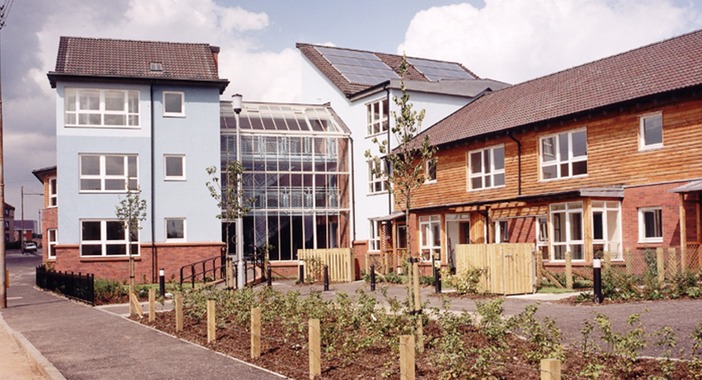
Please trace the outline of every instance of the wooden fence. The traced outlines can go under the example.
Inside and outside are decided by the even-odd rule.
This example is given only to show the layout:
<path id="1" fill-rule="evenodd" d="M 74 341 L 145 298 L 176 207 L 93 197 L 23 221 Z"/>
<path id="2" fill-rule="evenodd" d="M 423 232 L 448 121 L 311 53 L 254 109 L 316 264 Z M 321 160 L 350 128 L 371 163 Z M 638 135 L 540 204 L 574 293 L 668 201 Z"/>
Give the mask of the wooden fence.
<path id="1" fill-rule="evenodd" d="M 305 278 L 313 279 L 318 281 L 322 279 L 324 265 L 328 265 L 329 269 L 329 280 L 333 282 L 349 282 L 354 281 L 355 277 L 354 272 L 354 263 L 352 251 L 348 248 L 337 248 L 335 249 L 301 249 L 297 251 L 298 259 L 304 261 Z"/>
<path id="2" fill-rule="evenodd" d="M 460 244 L 456 246 L 456 261 L 457 273 L 474 268 L 484 268 L 486 272 L 479 283 L 479 290 L 483 292 L 503 295 L 534 293 L 535 286 L 533 244 L 522 243 L 514 244 Z"/>

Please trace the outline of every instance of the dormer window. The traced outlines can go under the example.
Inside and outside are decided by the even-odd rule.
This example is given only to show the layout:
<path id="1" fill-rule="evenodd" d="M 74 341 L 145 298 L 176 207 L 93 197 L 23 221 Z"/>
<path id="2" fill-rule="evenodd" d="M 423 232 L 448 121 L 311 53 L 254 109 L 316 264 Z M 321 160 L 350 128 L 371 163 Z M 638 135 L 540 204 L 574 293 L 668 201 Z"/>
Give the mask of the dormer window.
<path id="1" fill-rule="evenodd" d="M 163 71 L 163 67 L 162 63 L 158 62 L 151 62 L 150 65 L 150 71 L 155 72 L 159 72 Z"/>

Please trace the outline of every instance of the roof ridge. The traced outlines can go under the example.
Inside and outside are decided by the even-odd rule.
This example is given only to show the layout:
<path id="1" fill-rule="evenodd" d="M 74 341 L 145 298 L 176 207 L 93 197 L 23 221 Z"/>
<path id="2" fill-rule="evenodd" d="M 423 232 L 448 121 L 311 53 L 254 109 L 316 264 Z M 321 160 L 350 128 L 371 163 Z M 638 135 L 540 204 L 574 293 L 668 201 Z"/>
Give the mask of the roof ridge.
<path id="1" fill-rule="evenodd" d="M 101 41 L 123 42 L 132 43 L 162 44 L 181 45 L 196 45 L 213 46 L 208 43 L 200 42 L 187 42 L 165 41 L 142 40 L 132 39 L 106 38 L 91 37 L 69 36 L 61 36 L 60 39 L 73 40 L 78 40 Z"/>

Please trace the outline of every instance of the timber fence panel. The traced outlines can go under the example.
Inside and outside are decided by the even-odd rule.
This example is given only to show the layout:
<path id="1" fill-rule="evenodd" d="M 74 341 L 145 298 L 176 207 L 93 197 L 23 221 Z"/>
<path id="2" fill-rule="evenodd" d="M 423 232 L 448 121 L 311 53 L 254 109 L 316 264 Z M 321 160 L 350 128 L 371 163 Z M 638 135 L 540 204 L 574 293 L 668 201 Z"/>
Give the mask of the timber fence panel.
<path id="1" fill-rule="evenodd" d="M 350 282 L 354 280 L 354 270 L 353 255 L 350 249 L 346 248 L 337 248 L 333 249 L 301 249 L 297 251 L 298 259 L 305 261 L 305 278 L 311 278 L 318 281 L 322 279 L 322 270 L 325 264 L 329 266 L 329 277 L 331 282 Z"/>
<path id="2" fill-rule="evenodd" d="M 532 293 L 534 288 L 533 262 L 533 245 L 526 243 L 506 243 L 504 244 L 468 244 L 456 246 L 456 264 L 458 272 L 477 268 L 486 270 L 479 283 L 478 291 L 499 294 L 517 294 Z"/>

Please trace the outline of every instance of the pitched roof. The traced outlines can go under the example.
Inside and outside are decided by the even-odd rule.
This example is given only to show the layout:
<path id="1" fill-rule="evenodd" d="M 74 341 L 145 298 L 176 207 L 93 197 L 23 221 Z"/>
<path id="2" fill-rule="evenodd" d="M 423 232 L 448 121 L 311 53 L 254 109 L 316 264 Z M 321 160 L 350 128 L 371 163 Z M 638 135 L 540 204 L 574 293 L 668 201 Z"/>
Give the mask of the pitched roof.
<path id="1" fill-rule="evenodd" d="M 591 110 L 606 106 L 702 84 L 702 31 L 698 31 L 646 46 L 489 93 L 462 108 L 426 130 L 420 136 L 428 134 L 432 144 L 437 146 L 456 141 Z"/>
<path id="2" fill-rule="evenodd" d="M 223 90 L 229 82 L 225 79 L 219 79 L 217 61 L 218 47 L 200 43 L 183 43 L 68 37 L 61 37 L 58 51 L 55 71 L 48 73 L 52 88 L 59 77 L 83 78 L 128 79 L 171 81 L 193 81 L 218 86 Z"/>
<path id="3" fill-rule="evenodd" d="M 399 68 L 404 56 L 344 48 L 298 43 L 295 45 L 305 57 L 343 93 L 346 97 L 350 98 L 379 84 L 394 79 L 399 79 Z M 469 82 L 480 78 L 472 72 L 459 63 L 408 57 L 408 69 L 405 75 L 405 81 L 428 82 Z M 319 50 L 349 56 L 352 60 L 355 56 L 376 58 L 390 69 L 384 71 L 389 74 L 387 77 L 379 79 L 378 83 L 371 84 L 365 83 L 354 83 Z M 431 66 L 436 65 L 450 68 L 455 73 L 467 79 L 445 80 L 437 81 L 436 76 L 431 76 L 427 69 L 422 67 L 421 63 Z M 361 72 L 366 67 L 360 67 Z M 492 84 L 502 83 L 493 81 Z"/>

